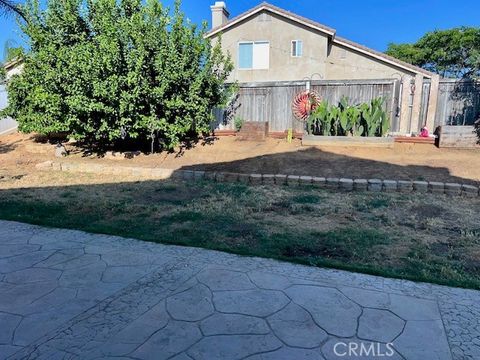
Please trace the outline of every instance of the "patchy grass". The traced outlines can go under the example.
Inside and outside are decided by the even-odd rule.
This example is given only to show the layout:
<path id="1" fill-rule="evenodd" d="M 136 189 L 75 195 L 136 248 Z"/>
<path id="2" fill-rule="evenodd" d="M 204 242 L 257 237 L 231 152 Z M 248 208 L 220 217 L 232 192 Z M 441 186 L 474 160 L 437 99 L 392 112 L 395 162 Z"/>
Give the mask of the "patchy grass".
<path id="1" fill-rule="evenodd" d="M 0 187 L 0 218 L 50 226 L 79 229 L 92 232 L 111 234 L 158 242 L 216 249 L 239 254 L 267 257 L 313 265 L 339 268 L 373 274 L 442 284 L 480 289 L 480 226 L 478 220 L 480 204 L 477 200 L 430 195 L 421 197 L 408 194 L 337 193 L 308 187 L 250 187 L 240 184 L 193 183 L 148 181 L 105 184 L 66 185 L 71 179 L 62 179 L 57 173 L 53 187 L 38 186 L 20 189 Z"/>

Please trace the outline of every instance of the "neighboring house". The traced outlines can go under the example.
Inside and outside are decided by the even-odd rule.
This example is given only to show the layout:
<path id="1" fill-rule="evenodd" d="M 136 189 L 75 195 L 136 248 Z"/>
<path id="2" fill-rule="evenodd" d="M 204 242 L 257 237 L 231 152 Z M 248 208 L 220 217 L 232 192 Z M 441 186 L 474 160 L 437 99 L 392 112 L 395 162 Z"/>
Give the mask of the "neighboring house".
<path id="1" fill-rule="evenodd" d="M 6 81 L 12 76 L 20 73 L 23 67 L 23 62 L 20 60 L 13 60 L 2 65 L 6 71 Z M 0 135 L 10 133 L 16 131 L 18 126 L 17 122 L 10 118 L 0 119 Z M 6 108 L 7 104 L 7 96 L 6 85 L 0 82 L 0 109 Z"/>
<path id="2" fill-rule="evenodd" d="M 18 74 L 20 74 L 23 68 L 23 60 L 19 59 L 15 59 L 3 64 L 3 66 L 6 70 L 6 74 L 7 80 L 12 76 Z"/>
<path id="3" fill-rule="evenodd" d="M 313 80 L 349 80 L 398 79 L 407 90 L 402 92 L 400 102 L 403 119 L 410 117 L 418 118 L 420 113 L 422 91 L 412 94 L 410 88 L 422 89 L 425 80 L 431 82 L 427 125 L 432 129 L 434 120 L 439 77 L 431 72 L 404 62 L 336 35 L 336 30 L 267 3 L 263 3 L 231 19 L 225 2 L 217 2 L 211 7 L 212 15 L 212 28 L 205 36 L 215 42 L 220 37 L 224 52 L 230 54 L 235 66 L 229 80 L 241 83 L 254 82 L 267 82 Z M 399 130 L 404 133 L 409 131 L 411 125 L 403 121 Z"/>

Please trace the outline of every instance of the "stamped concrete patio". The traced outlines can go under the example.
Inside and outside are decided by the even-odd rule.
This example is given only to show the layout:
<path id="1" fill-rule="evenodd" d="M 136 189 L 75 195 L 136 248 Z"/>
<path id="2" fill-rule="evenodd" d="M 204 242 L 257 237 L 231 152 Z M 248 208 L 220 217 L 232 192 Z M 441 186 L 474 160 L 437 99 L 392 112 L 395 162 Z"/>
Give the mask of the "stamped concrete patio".
<path id="1" fill-rule="evenodd" d="M 0 221 L 0 358 L 23 359 L 174 359 L 178 360 L 253 359 L 257 360 L 348 359 L 386 358 L 401 359 L 480 359 L 480 292 L 389 279 L 340 271 L 315 268 L 256 258 L 241 257 L 208 250 L 162 245 L 121 238 Z"/>

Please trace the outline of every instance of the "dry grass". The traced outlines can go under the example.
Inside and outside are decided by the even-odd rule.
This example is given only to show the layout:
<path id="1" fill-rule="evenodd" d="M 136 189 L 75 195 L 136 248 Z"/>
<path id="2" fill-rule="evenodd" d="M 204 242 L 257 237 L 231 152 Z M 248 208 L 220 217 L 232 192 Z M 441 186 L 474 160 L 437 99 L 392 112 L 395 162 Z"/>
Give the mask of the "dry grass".
<path id="1" fill-rule="evenodd" d="M 250 187 L 240 184 L 190 183 L 113 177 L 101 177 L 91 174 L 81 174 L 28 172 L 20 168 L 0 172 L 0 218 L 58 227 L 73 228 L 95 232 L 121 235 L 145 240 L 217 249 L 236 253 L 269 257 L 321 266 L 335 267 L 387 276 L 476 288 L 480 288 L 480 227 L 478 219 L 480 204 L 478 200 L 433 195 L 350 193 L 339 193 L 307 187 Z"/>

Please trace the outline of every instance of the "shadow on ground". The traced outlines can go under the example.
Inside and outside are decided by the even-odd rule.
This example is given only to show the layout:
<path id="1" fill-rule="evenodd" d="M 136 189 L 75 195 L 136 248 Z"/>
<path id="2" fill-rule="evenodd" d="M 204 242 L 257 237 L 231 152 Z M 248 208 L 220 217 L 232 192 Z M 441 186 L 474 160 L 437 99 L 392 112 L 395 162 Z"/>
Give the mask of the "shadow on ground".
<path id="1" fill-rule="evenodd" d="M 12 143 L 3 143 L 0 138 L 0 154 L 5 154 L 15 150 L 21 141 L 17 141 Z"/>
<path id="2" fill-rule="evenodd" d="M 453 176 L 448 168 L 442 167 L 415 165 L 409 165 L 405 166 L 384 162 L 353 157 L 337 154 L 312 147 L 297 151 L 266 155 L 228 162 L 195 165 L 182 167 L 181 170 L 195 170 L 218 171 L 241 173 L 282 174 L 331 177 L 391 179 L 396 180 L 411 180 L 453 182 L 477 185 L 480 184 L 480 179 L 472 179 Z M 480 155 L 478 165 L 472 164 L 473 167 L 480 166 Z"/>

